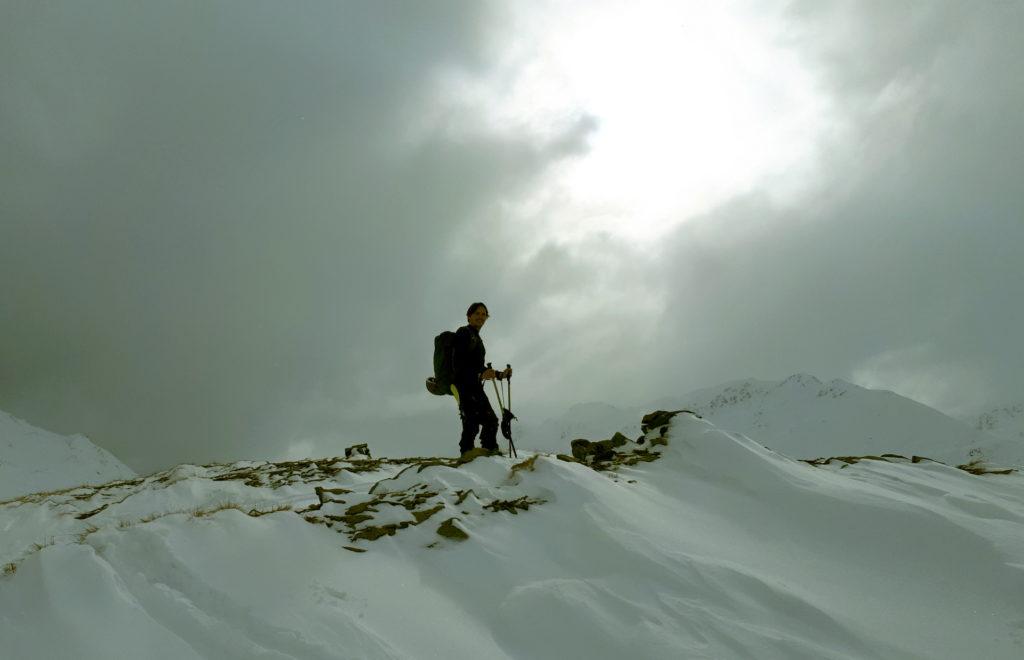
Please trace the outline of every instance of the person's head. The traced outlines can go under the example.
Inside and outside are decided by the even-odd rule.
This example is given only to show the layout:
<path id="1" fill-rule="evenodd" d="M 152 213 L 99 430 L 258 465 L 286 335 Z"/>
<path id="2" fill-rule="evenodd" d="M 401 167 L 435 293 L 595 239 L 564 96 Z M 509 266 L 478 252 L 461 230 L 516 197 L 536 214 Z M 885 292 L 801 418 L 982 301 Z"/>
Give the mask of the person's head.
<path id="1" fill-rule="evenodd" d="M 481 302 L 475 302 L 467 309 L 467 319 L 470 325 L 474 327 L 478 330 L 482 328 L 489 316 L 487 308 L 485 304 Z"/>

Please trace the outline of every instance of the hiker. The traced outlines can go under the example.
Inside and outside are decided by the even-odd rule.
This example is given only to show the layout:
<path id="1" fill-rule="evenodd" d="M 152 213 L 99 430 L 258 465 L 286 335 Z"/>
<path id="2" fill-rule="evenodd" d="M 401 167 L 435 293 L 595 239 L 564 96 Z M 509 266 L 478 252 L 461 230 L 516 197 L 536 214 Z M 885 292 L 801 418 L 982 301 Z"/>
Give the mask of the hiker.
<path id="1" fill-rule="evenodd" d="M 481 448 L 493 453 L 499 453 L 496 437 L 498 426 L 498 419 L 483 389 L 483 381 L 509 377 L 512 372 L 511 367 L 499 372 L 485 366 L 485 348 L 479 333 L 489 316 L 486 304 L 476 301 L 467 310 L 467 324 L 457 329 L 453 347 L 452 361 L 454 370 L 452 391 L 458 403 L 462 426 L 462 431 L 459 445 L 462 455 L 472 450 L 476 436 L 480 433 Z"/>

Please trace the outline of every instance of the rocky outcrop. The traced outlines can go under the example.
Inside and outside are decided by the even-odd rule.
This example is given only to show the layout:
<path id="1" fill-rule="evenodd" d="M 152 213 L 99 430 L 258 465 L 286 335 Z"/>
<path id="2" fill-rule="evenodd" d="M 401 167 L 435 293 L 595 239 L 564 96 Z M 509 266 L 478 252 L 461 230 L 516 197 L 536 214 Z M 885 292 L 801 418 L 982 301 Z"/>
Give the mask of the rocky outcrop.
<path id="1" fill-rule="evenodd" d="M 668 432 L 672 418 L 679 414 L 688 414 L 699 418 L 700 416 L 690 410 L 680 410 L 670 411 L 658 410 L 643 416 L 641 424 L 643 434 L 634 441 L 619 432 L 608 439 L 593 441 L 585 439 L 576 439 L 571 442 L 571 456 L 559 455 L 560 459 L 582 463 L 598 470 L 610 470 L 622 466 L 629 466 L 656 460 L 661 453 L 654 448 L 668 445 Z"/>

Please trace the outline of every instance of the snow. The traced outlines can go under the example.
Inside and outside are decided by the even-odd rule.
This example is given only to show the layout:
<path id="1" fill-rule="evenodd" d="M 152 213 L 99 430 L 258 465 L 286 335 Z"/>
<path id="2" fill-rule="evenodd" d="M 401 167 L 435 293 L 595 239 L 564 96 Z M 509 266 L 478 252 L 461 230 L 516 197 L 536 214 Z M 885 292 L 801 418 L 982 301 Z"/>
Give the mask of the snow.
<path id="1" fill-rule="evenodd" d="M 979 415 L 971 421 L 976 428 L 1009 440 L 1015 441 L 1024 444 L 1024 403 L 1016 403 L 993 408 Z"/>
<path id="2" fill-rule="evenodd" d="M 485 457 L 461 465 L 450 459 L 257 462 L 179 468 L 142 478 L 0 503 L 0 637 L 11 658 L 693 658 L 954 658 L 1019 659 L 1024 653 L 1024 479 L 1020 472 L 975 475 L 942 463 L 895 458 L 808 464 L 710 421 L 683 413 L 667 424 L 667 445 L 650 448 L 659 428 L 621 449 L 620 464 L 607 470 L 524 449 L 520 458 Z M 813 383 L 789 383 L 779 397 L 803 399 Z M 468 535 L 464 541 L 438 534 L 446 522 Z M 768 431 L 785 424 L 781 416 L 763 415 Z M 657 458 L 627 466 L 629 458 Z"/>
<path id="3" fill-rule="evenodd" d="M 63 489 L 89 483 L 100 484 L 114 480 L 136 477 L 135 473 L 109 453 L 93 444 L 82 435 L 62 436 L 33 426 L 0 410 L 0 502 L 27 493 Z"/>
<path id="4" fill-rule="evenodd" d="M 697 392 L 684 398 L 720 426 L 744 433 L 788 455 L 803 458 L 856 454 L 878 454 L 888 452 L 924 456 L 955 464 L 979 458 L 996 463 L 1024 464 L 1024 443 L 1018 452 L 1010 451 L 997 440 L 929 407 L 890 391 L 866 389 L 838 379 L 826 384 L 809 375 L 797 374 L 779 383 L 748 381 L 709 392 Z"/>
<path id="5" fill-rule="evenodd" d="M 866 389 L 838 379 L 825 383 L 811 375 L 796 374 L 782 381 L 741 380 L 656 401 L 642 407 L 624 407 L 595 403 L 575 406 L 561 416 L 550 419 L 535 428 L 524 427 L 524 440 L 541 447 L 551 437 L 564 444 L 577 437 L 609 437 L 617 430 L 634 439 L 639 433 L 639 418 L 653 409 L 690 409 L 723 428 L 743 434 L 786 455 L 797 458 L 893 453 L 924 456 L 956 465 L 979 460 L 991 465 L 1024 466 L 1024 437 L 997 436 L 947 416 L 931 408 L 890 391 Z"/>

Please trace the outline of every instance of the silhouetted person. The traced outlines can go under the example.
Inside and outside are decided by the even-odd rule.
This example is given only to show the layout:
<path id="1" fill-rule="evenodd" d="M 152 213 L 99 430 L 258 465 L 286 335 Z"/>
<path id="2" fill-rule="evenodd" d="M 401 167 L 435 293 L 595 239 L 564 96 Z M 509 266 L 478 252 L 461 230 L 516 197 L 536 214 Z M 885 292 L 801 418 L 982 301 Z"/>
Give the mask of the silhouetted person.
<path id="1" fill-rule="evenodd" d="M 492 452 L 498 452 L 496 437 L 498 426 L 498 419 L 483 389 L 483 381 L 511 375 L 511 367 L 500 373 L 486 367 L 485 348 L 479 333 L 489 317 L 487 307 L 481 302 L 475 302 L 467 310 L 467 324 L 457 329 L 453 349 L 453 392 L 458 402 L 462 425 L 462 431 L 459 446 L 463 454 L 473 449 L 476 436 L 480 434 L 481 447 Z"/>

